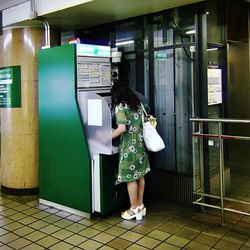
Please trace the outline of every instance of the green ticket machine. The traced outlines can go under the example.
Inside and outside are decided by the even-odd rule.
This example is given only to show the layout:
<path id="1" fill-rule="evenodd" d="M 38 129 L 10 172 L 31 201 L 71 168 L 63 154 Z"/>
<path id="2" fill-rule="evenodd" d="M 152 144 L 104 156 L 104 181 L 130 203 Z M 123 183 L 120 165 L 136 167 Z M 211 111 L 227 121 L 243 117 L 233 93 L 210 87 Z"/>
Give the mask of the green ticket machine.
<path id="1" fill-rule="evenodd" d="M 70 44 L 61 46 L 40 50 L 38 57 L 39 139 L 39 181 L 40 203 L 52 206 L 73 213 L 87 215 L 98 214 L 104 216 L 124 205 L 129 201 L 125 184 L 116 185 L 116 179 L 118 167 L 118 147 L 112 144 L 112 120 L 110 107 L 111 99 L 110 95 L 111 79 L 110 47 L 82 44 Z"/>

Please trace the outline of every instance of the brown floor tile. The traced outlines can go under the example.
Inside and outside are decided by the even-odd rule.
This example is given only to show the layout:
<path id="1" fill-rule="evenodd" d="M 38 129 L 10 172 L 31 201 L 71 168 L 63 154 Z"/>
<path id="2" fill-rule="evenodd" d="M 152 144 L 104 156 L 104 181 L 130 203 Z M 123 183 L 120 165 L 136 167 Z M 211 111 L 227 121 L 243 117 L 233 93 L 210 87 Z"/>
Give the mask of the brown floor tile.
<path id="1" fill-rule="evenodd" d="M 139 225 L 138 225 L 132 228 L 131 230 L 138 233 L 145 235 L 152 231 L 152 230 L 156 228 L 154 226 L 152 229 L 152 227 L 141 224 Z"/>
<path id="2" fill-rule="evenodd" d="M 8 231 L 2 228 L 0 228 L 0 236 L 4 235 L 4 234 L 8 233 Z"/>
<path id="3" fill-rule="evenodd" d="M 79 234 L 85 237 L 90 238 L 94 237 L 95 236 L 100 233 L 100 231 L 90 227 L 87 228 L 83 230 L 78 233 Z"/>
<path id="4" fill-rule="evenodd" d="M 187 224 L 190 220 L 191 219 L 183 218 L 182 218 L 175 217 L 171 218 L 168 222 L 173 224 L 179 227 L 182 227 Z"/>
<path id="5" fill-rule="evenodd" d="M 49 224 L 41 220 L 39 220 L 33 223 L 29 224 L 29 227 L 33 228 L 37 230 L 38 230 L 44 227 L 49 225 Z"/>
<path id="6" fill-rule="evenodd" d="M 135 242 L 144 236 L 141 234 L 136 233 L 136 232 L 135 232 L 130 231 L 126 232 L 119 237 L 129 241 L 134 242 Z"/>
<path id="7" fill-rule="evenodd" d="M 229 250 L 234 250 L 239 249 L 242 245 L 243 247 L 243 244 L 238 242 L 228 240 L 224 239 L 220 239 L 222 240 L 219 240 L 217 244 L 214 247 L 217 249 L 226 250 L 224 249 Z"/>
<path id="8" fill-rule="evenodd" d="M 190 221 L 185 225 L 185 229 L 186 228 L 199 232 L 202 232 L 204 229 L 208 227 L 208 226 L 202 223 L 195 221 Z"/>
<path id="9" fill-rule="evenodd" d="M 22 227 L 23 227 L 23 224 L 22 224 L 18 222 L 14 222 L 12 223 L 11 223 L 3 227 L 5 229 L 9 231 L 13 231 Z"/>
<path id="10" fill-rule="evenodd" d="M 8 208 L 4 209 L 4 210 L 0 212 L 1 215 L 7 217 L 18 213 L 18 211 L 11 209 L 6 209 Z"/>
<path id="11" fill-rule="evenodd" d="M 18 207 L 17 205 L 14 209 L 20 212 L 24 211 L 30 208 L 29 206 L 25 205 L 20 205 L 20 203 Z"/>
<path id="12" fill-rule="evenodd" d="M 43 246 L 45 248 L 47 248 L 59 242 L 60 240 L 55 238 L 51 236 L 46 236 L 48 237 L 43 238 L 35 243 L 38 243 L 36 244 Z"/>
<path id="13" fill-rule="evenodd" d="M 75 222 L 70 221 L 66 219 L 62 219 L 54 223 L 54 225 L 61 228 L 65 228 L 73 224 Z"/>
<path id="14" fill-rule="evenodd" d="M 113 225 L 115 225 L 120 222 L 121 222 L 122 219 L 119 217 L 121 216 L 117 217 L 112 216 L 104 219 L 103 218 L 103 222 Z"/>
<path id="15" fill-rule="evenodd" d="M 147 250 L 148 248 L 141 246 L 137 244 L 133 244 L 127 248 L 125 249 L 128 250 Z"/>
<path id="16" fill-rule="evenodd" d="M 26 215 L 30 215 L 35 214 L 39 212 L 39 209 L 35 208 L 32 207 L 32 208 L 27 209 L 24 211 L 21 212 Z"/>
<path id="17" fill-rule="evenodd" d="M 183 247 L 189 243 L 191 241 L 184 238 L 174 235 L 170 237 L 165 241 L 165 242 L 178 247 Z"/>
<path id="18" fill-rule="evenodd" d="M 5 244 L 6 244 L 13 241 L 18 239 L 20 237 L 10 232 L 9 232 L 1 236 L 0 237 L 0 242 L 1 242 Z"/>
<path id="19" fill-rule="evenodd" d="M 209 246 L 199 243 L 200 242 L 191 241 L 190 243 L 185 246 L 185 250 L 202 250 L 200 249 L 205 250 L 209 250 L 210 248 Z"/>
<path id="20" fill-rule="evenodd" d="M 170 237 L 171 235 L 171 234 L 161 231 L 157 229 L 153 231 L 148 234 L 148 236 L 151 236 L 149 237 L 154 238 L 158 240 L 163 241 Z"/>
<path id="21" fill-rule="evenodd" d="M 106 245 L 101 247 L 97 250 L 115 250 L 115 248 L 110 247 Z"/>
<path id="22" fill-rule="evenodd" d="M 4 218 L 0 220 L 0 227 L 3 227 L 9 224 L 14 222 L 14 221 L 7 218 Z"/>
<path id="23" fill-rule="evenodd" d="M 117 226 L 127 229 L 131 229 L 141 223 L 134 221 L 122 220 L 121 222 L 116 225 Z"/>
<path id="24" fill-rule="evenodd" d="M 12 202 L 14 201 L 11 202 L 6 204 L 5 207 L 9 208 L 14 208 L 20 206 L 20 203 L 18 202 Z M 3 208 L 5 209 L 7 208 Z M 1 209 L 1 208 L 0 207 L 0 209 Z"/>
<path id="25" fill-rule="evenodd" d="M 112 225 L 104 222 L 98 222 L 93 225 L 91 227 L 95 229 L 100 231 L 104 231 L 111 227 L 112 227 Z"/>
<path id="26" fill-rule="evenodd" d="M 144 237 L 137 241 L 136 244 L 137 244 L 150 249 L 154 249 L 155 247 L 161 243 L 161 241 L 155 239 L 147 236 L 144 236 Z"/>
<path id="27" fill-rule="evenodd" d="M 61 217 L 55 215 L 52 215 L 48 216 L 44 218 L 43 217 L 43 221 L 44 221 L 48 223 L 54 223 L 62 219 L 61 218 Z"/>
<path id="28" fill-rule="evenodd" d="M 164 242 L 162 243 L 155 248 L 155 250 L 177 250 L 181 249 L 181 248 L 171 245 L 167 243 Z"/>
<path id="29" fill-rule="evenodd" d="M 26 226 L 24 226 L 18 229 L 13 231 L 14 233 L 20 236 L 24 236 L 33 232 L 34 232 L 34 229 L 31 228 Z"/>
<path id="30" fill-rule="evenodd" d="M 165 223 L 158 228 L 158 229 L 167 233 L 172 234 L 174 233 L 180 229 L 180 227 L 171 223 L 167 222 L 168 223 Z"/>
<path id="31" fill-rule="evenodd" d="M 100 222 L 100 220 L 95 218 L 90 219 L 88 218 L 84 218 L 77 222 L 78 223 L 86 226 L 90 226 L 95 224 L 99 222 Z"/>
<path id="32" fill-rule="evenodd" d="M 12 243 L 10 243 L 7 245 L 15 249 L 20 249 L 32 243 L 32 242 L 23 238 L 20 238 L 16 240 L 11 242 Z"/>
<path id="33" fill-rule="evenodd" d="M 232 232 L 227 232 L 223 237 L 222 239 L 230 240 L 238 242 L 243 243 L 247 240 L 249 236 L 248 235 Z"/>
<path id="34" fill-rule="evenodd" d="M 249 247 L 250 249 L 250 237 L 245 243 L 245 245 Z"/>
<path id="35" fill-rule="evenodd" d="M 50 216 L 50 214 L 46 212 L 42 211 L 39 212 L 32 215 L 32 217 L 39 219 L 43 219 L 44 218 Z"/>
<path id="36" fill-rule="evenodd" d="M 183 228 L 179 229 L 179 230 L 175 232 L 175 235 L 186 239 L 191 240 L 195 238 L 199 233 L 199 232 L 186 228 Z"/>
<path id="37" fill-rule="evenodd" d="M 24 248 L 21 249 L 23 250 L 42 250 L 45 248 L 34 243 L 33 243 L 29 245 L 24 247 Z"/>
<path id="38" fill-rule="evenodd" d="M 19 222 L 25 225 L 27 225 L 33 223 L 37 221 L 37 219 L 30 216 L 28 216 L 20 220 L 19 221 Z"/>
<path id="39" fill-rule="evenodd" d="M 58 243 L 57 243 L 49 248 L 51 250 L 68 250 L 73 248 L 73 247 L 72 245 L 65 242 L 60 242 Z"/>
<path id="40" fill-rule="evenodd" d="M 106 230 L 105 232 L 107 233 L 115 236 L 119 236 L 125 233 L 127 230 L 123 228 L 115 226 L 112 226 L 112 227 Z"/>
<path id="41" fill-rule="evenodd" d="M 27 215 L 22 213 L 16 213 L 8 217 L 9 218 L 15 221 L 17 221 L 26 217 L 27 217 Z"/>
<path id="42" fill-rule="evenodd" d="M 250 248 L 246 246 L 244 246 L 239 249 L 241 250 L 249 250 Z"/>
<path id="43" fill-rule="evenodd" d="M 131 245 L 132 245 L 132 242 L 118 237 L 118 238 L 113 239 L 112 241 L 107 244 L 109 246 L 115 249 L 117 249 L 121 250 L 125 249 Z"/>
<path id="44" fill-rule="evenodd" d="M 71 237 L 69 236 L 73 235 L 73 232 L 69 231 L 65 229 L 62 229 L 56 232 L 51 235 L 52 236 L 58 239 L 63 240 L 66 238 Z"/>
<path id="45" fill-rule="evenodd" d="M 76 246 L 88 240 L 88 238 L 75 234 L 65 239 L 64 241 L 71 244 Z"/>
<path id="46" fill-rule="evenodd" d="M 98 242 L 90 239 L 80 244 L 78 247 L 82 249 L 91 250 L 99 249 L 103 244 L 99 242 Z"/>
<path id="47" fill-rule="evenodd" d="M 115 236 L 108 234 L 104 232 L 103 232 L 99 234 L 94 237 L 93 236 L 93 240 L 95 240 L 104 244 L 106 244 L 115 238 Z"/>
<path id="48" fill-rule="evenodd" d="M 35 231 L 29 234 L 24 236 L 25 238 L 33 242 L 40 240 L 40 239 L 45 237 L 48 236 L 44 233 L 37 231 Z"/>
<path id="49" fill-rule="evenodd" d="M 87 228 L 85 227 L 87 226 L 76 223 L 73 223 L 75 224 L 72 224 L 65 228 L 66 230 L 71 231 L 74 233 L 77 233 Z"/>
<path id="50" fill-rule="evenodd" d="M 203 234 L 199 234 L 194 240 L 197 242 L 207 245 L 211 247 L 215 245 L 219 240 L 220 238 L 215 237 L 208 235 L 201 233 Z"/>
<path id="51" fill-rule="evenodd" d="M 9 247 L 6 245 L 2 246 L 0 246 L 0 250 L 13 250 L 13 248 Z"/>
<path id="52" fill-rule="evenodd" d="M 219 238 L 223 237 L 227 232 L 228 230 L 223 229 L 222 227 L 217 225 L 218 226 L 209 227 L 204 230 L 203 233 L 214 237 Z"/>
<path id="53" fill-rule="evenodd" d="M 50 225 L 46 226 L 40 229 L 40 231 L 46 234 L 51 234 L 55 232 L 60 230 L 61 228 L 54 225 Z"/>

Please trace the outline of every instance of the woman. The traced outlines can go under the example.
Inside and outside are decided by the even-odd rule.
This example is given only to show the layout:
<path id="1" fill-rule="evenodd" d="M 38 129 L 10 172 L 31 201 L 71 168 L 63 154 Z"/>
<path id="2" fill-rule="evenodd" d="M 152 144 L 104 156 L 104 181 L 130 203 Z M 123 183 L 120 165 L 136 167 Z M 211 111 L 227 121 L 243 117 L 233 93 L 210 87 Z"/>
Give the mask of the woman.
<path id="1" fill-rule="evenodd" d="M 119 155 L 119 159 L 118 182 L 127 182 L 127 187 L 131 208 L 121 213 L 121 218 L 129 220 L 136 218 L 136 220 L 141 220 L 146 214 L 146 209 L 143 204 L 143 199 L 145 184 L 144 175 L 150 171 L 149 163 L 142 134 L 142 114 L 141 103 L 137 96 L 124 84 L 120 83 L 116 83 L 111 90 L 112 106 L 115 110 L 117 128 L 112 133 L 112 139 L 116 138 L 120 136 Z"/>

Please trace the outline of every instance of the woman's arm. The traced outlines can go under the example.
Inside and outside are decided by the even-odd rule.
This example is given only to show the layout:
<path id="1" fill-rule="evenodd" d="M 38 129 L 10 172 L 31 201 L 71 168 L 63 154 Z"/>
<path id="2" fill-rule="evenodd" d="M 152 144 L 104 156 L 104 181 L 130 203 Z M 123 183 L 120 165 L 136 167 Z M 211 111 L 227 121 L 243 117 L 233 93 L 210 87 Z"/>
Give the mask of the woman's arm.
<path id="1" fill-rule="evenodd" d="M 112 139 L 113 139 L 119 136 L 126 131 L 126 125 L 124 124 L 118 124 L 118 126 L 112 133 Z"/>

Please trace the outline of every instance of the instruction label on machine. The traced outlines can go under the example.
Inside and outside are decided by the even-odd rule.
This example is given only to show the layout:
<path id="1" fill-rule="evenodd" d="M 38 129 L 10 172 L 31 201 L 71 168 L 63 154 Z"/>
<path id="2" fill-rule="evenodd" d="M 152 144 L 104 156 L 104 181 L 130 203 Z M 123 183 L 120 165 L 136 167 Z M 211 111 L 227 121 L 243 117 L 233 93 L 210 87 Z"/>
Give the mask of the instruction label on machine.
<path id="1" fill-rule="evenodd" d="M 105 63 L 81 62 L 79 63 L 78 64 L 78 87 L 99 87 L 110 86 L 111 82 L 111 67 L 109 63 Z"/>
<path id="2" fill-rule="evenodd" d="M 0 108 L 8 108 L 21 107 L 21 67 L 19 66 L 10 66 L 12 67 L 8 67 L 0 68 Z"/>

